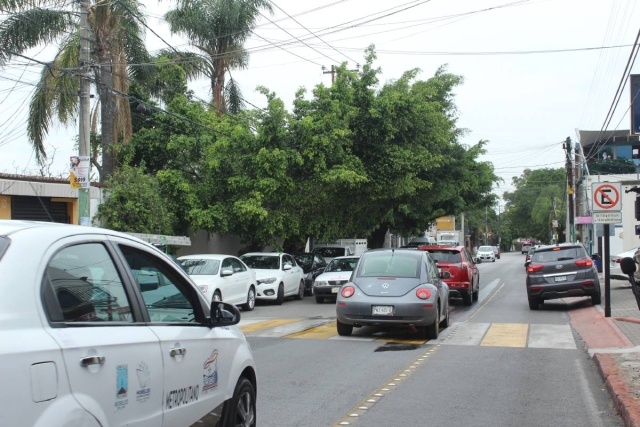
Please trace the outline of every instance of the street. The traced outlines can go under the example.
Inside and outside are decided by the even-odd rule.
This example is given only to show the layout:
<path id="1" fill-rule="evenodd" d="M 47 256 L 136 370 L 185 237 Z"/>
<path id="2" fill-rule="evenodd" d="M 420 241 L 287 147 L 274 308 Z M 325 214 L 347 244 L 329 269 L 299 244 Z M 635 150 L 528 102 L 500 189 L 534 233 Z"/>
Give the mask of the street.
<path id="1" fill-rule="evenodd" d="M 282 306 L 259 304 L 254 311 L 242 313 L 241 326 L 251 344 L 258 371 L 258 425 L 262 427 L 355 425 L 362 426 L 385 425 L 420 426 L 424 425 L 567 426 L 618 426 L 623 425 L 602 382 L 579 337 L 571 328 L 569 312 L 574 307 L 590 306 L 590 302 L 567 305 L 563 299 L 547 302 L 537 311 L 529 311 L 525 291 L 524 257 L 519 253 L 503 253 L 500 261 L 479 264 L 481 289 L 478 303 L 465 308 L 460 300 L 452 300 L 451 326 L 441 331 L 438 340 L 425 342 L 408 329 L 387 331 L 372 327 L 355 329 L 352 337 L 338 337 L 335 325 L 335 305 L 330 303 L 317 304 L 312 296 L 299 301 L 287 299 Z"/>

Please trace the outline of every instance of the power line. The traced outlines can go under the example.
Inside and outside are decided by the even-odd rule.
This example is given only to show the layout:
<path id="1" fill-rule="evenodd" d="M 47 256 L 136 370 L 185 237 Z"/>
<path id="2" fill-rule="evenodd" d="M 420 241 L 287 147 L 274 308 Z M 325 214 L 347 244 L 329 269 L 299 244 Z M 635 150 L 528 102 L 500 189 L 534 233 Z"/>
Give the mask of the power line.
<path id="1" fill-rule="evenodd" d="M 289 14 L 279 6 L 272 1 L 271 0 L 271 4 L 273 4 L 276 8 L 280 10 L 284 13 L 291 19 L 298 24 L 307 31 L 339 54 L 345 57 L 349 60 L 353 62 L 357 62 L 328 43 L 321 38 L 316 34 L 310 30 Z"/>

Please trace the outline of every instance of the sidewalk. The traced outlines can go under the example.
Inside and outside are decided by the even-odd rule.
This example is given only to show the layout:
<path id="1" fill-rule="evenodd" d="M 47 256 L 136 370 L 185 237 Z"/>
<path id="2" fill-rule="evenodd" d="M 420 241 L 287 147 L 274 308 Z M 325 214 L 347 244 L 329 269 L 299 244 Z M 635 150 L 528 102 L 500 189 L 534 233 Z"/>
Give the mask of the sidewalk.
<path id="1" fill-rule="evenodd" d="M 596 365 L 619 412 L 627 427 L 640 427 L 640 312 L 628 282 L 619 280 L 611 280 L 611 318 L 604 318 L 604 279 L 600 273 L 603 297 L 601 306 L 593 306 L 583 298 L 565 298 L 566 303 L 574 308 L 569 311 L 572 326 L 582 338 L 592 359 Z"/>

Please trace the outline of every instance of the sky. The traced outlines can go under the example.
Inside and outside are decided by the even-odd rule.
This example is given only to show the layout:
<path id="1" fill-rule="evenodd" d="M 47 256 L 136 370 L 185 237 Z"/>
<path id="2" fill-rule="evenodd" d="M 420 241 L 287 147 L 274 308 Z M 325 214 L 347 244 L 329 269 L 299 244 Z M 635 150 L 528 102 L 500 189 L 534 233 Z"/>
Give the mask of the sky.
<path id="1" fill-rule="evenodd" d="M 244 98 L 259 107 L 266 106 L 266 99 L 255 91 L 256 86 L 265 86 L 282 98 L 290 109 L 296 90 L 303 86 L 310 92 L 316 84 L 331 85 L 331 76 L 322 70 L 347 60 L 350 69 L 363 62 L 363 51 L 368 45 L 375 44 L 378 57 L 376 64 L 382 69 L 381 82 L 400 77 L 404 71 L 415 68 L 421 69 L 420 78 L 427 79 L 446 63 L 449 71 L 464 77 L 464 84 L 455 90 L 459 126 L 468 130 L 462 141 L 469 146 L 485 139 L 487 153 L 480 160 L 493 162 L 496 174 L 503 180 L 493 190 L 499 197 L 506 191 L 513 191 L 512 178 L 521 174 L 525 168 L 563 167 L 565 155 L 561 143 L 568 137 L 577 140 L 576 129 L 600 130 L 621 78 L 638 30 L 630 22 L 640 22 L 640 8 L 635 0 L 335 0 L 274 0 L 272 16 L 265 11 L 246 46 L 251 52 L 249 67 L 232 73 L 242 88 Z M 38 173 L 38 167 L 25 134 L 29 100 L 40 73 L 39 65 L 17 58 L 0 73 L 0 172 L 26 174 Z M 76 155 L 77 123 L 66 128 L 56 122 L 49 133 L 47 147 L 50 160 L 49 172 L 55 176 L 67 176 L 69 156 Z M 162 16 L 175 3 L 144 0 L 147 23 L 162 39 L 147 31 L 146 40 L 149 51 L 166 48 L 165 42 L 179 49 L 190 49 L 184 37 L 171 34 Z M 629 128 L 629 88 L 625 85 L 624 94 L 607 131 Z M 41 61 L 51 60 L 56 46 L 42 46 L 25 54 Z M 209 81 L 201 80 L 188 84 L 200 97 L 210 100 Z M 273 44 L 286 40 L 294 40 L 280 49 Z M 640 73 L 637 64 L 631 71 Z"/>

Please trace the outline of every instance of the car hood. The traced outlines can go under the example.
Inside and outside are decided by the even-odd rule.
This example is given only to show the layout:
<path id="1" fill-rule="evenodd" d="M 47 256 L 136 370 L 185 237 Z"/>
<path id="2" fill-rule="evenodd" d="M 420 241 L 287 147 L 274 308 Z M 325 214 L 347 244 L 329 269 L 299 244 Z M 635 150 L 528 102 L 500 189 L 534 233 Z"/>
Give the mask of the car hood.
<path id="1" fill-rule="evenodd" d="M 374 277 L 361 277 L 356 279 L 355 283 L 357 286 L 365 295 L 379 297 L 396 297 L 405 295 L 414 289 L 419 286 L 419 280 L 415 278 L 396 278 Z"/>
<path id="2" fill-rule="evenodd" d="M 256 279 L 259 280 L 265 278 L 274 277 L 279 278 L 283 275 L 281 270 L 267 269 L 252 269 L 256 274 Z"/>
<path id="3" fill-rule="evenodd" d="M 201 286 L 207 286 L 212 284 L 216 282 L 217 276 L 207 275 L 196 275 L 194 276 L 189 276 L 196 285 Z"/>
<path id="4" fill-rule="evenodd" d="M 352 272 L 350 271 L 345 271 L 343 272 L 332 272 L 324 273 L 318 276 L 315 280 L 318 281 L 334 281 L 349 280 L 351 276 Z"/>

